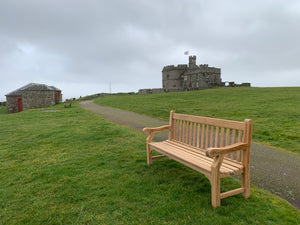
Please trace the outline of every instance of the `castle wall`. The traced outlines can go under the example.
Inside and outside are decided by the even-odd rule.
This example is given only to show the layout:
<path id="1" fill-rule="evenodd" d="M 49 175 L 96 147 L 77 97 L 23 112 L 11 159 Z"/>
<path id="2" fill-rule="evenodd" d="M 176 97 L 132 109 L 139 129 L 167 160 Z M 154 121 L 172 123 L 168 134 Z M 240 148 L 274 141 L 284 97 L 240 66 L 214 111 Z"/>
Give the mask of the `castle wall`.
<path id="1" fill-rule="evenodd" d="M 163 88 L 153 88 L 152 90 L 152 94 L 164 93 L 165 92 Z"/>
<path id="2" fill-rule="evenodd" d="M 139 94 L 141 95 L 148 94 L 152 94 L 152 90 L 150 89 L 139 89 Z"/>
<path id="3" fill-rule="evenodd" d="M 162 88 L 154 88 L 152 89 L 139 89 L 139 94 L 154 94 L 163 93 L 166 91 Z"/>
<path id="4" fill-rule="evenodd" d="M 220 71 L 220 68 L 208 67 L 208 65 L 200 65 L 197 69 L 189 70 L 184 74 L 184 78 L 183 89 L 186 90 L 200 90 L 210 88 L 220 87 L 222 85 Z"/>
<path id="5" fill-rule="evenodd" d="M 177 67 L 171 66 L 165 66 L 162 72 L 162 76 L 163 90 L 164 88 L 166 92 L 178 91 L 183 90 L 183 75 L 187 68 L 187 65 L 178 65 Z"/>

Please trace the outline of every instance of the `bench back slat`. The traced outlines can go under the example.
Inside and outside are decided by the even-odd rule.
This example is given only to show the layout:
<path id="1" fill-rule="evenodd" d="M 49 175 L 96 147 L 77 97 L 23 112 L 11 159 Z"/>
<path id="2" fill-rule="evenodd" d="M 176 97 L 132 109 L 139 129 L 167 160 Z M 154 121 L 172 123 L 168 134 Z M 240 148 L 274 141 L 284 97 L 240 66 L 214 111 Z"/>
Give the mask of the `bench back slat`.
<path id="1" fill-rule="evenodd" d="M 245 135 L 246 124 L 243 122 L 234 121 L 218 119 L 181 114 L 173 113 L 171 111 L 172 121 L 170 117 L 170 123 L 172 127 L 170 134 L 169 139 L 184 143 L 191 146 L 197 147 L 204 150 L 210 147 L 222 147 L 233 144 L 238 142 L 247 141 Z M 229 154 L 225 157 L 231 158 L 233 160 L 242 161 L 242 151 L 238 151 L 233 154 Z"/>
<path id="2" fill-rule="evenodd" d="M 173 115 L 173 119 L 177 120 L 181 120 L 199 123 L 211 125 L 216 126 L 220 126 L 221 123 L 221 126 L 226 127 L 233 129 L 244 129 L 245 124 L 242 122 L 227 120 L 219 119 L 204 117 L 181 114 L 175 113 Z"/>

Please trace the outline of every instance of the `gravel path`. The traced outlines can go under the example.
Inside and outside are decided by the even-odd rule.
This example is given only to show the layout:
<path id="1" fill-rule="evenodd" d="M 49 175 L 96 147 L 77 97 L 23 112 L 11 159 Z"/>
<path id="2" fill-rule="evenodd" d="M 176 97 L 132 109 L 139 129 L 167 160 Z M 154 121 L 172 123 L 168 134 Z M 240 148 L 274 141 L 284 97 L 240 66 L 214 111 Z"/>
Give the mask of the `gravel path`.
<path id="1" fill-rule="evenodd" d="M 300 154 L 293 153 L 255 143 L 252 143 L 251 154 L 251 183 L 252 183 L 259 187 L 267 190 L 287 200 L 298 209 L 300 210 Z M 116 124 L 127 126 L 135 130 L 141 131 L 145 127 L 155 127 L 168 124 L 169 121 L 161 120 L 135 113 L 108 107 L 100 106 L 95 104 L 91 101 L 85 101 L 78 104 L 80 106 L 93 113 L 102 117 L 107 120 Z M 160 132 L 159 136 L 156 135 L 155 140 L 158 141 L 166 139 L 168 131 Z"/>

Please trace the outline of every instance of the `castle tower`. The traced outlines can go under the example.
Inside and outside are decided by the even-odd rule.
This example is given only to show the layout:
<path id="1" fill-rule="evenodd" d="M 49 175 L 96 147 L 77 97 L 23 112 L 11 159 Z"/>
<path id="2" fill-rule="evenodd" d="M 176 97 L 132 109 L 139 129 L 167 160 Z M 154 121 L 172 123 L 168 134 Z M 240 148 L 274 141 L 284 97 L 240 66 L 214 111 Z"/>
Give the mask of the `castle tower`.
<path id="1" fill-rule="evenodd" d="M 189 69 L 193 69 L 197 68 L 196 61 L 196 56 L 189 56 Z"/>
<path id="2" fill-rule="evenodd" d="M 172 65 L 163 67 L 162 76 L 163 89 L 167 92 L 183 91 L 183 75 L 184 73 L 187 69 L 187 65 L 185 64 L 176 66 Z"/>

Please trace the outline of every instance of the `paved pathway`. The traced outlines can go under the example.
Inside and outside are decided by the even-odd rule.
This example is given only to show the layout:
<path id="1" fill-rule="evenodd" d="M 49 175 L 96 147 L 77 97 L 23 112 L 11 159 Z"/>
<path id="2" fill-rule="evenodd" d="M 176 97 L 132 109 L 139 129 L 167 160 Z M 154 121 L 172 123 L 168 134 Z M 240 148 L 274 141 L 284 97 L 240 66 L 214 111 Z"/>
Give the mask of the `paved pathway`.
<path id="1" fill-rule="evenodd" d="M 251 156 L 251 182 L 257 186 L 260 187 L 280 196 L 288 201 L 298 209 L 300 209 L 300 154 L 292 153 L 274 148 L 269 147 L 255 143 L 252 143 Z M 108 107 L 100 106 L 95 104 L 91 101 L 80 102 L 79 105 L 89 111 L 104 118 L 105 119 L 116 124 L 127 126 L 141 132 L 144 127 L 155 127 L 168 124 L 168 121 L 161 120 L 139 114 Z M 155 138 L 156 141 L 158 141 L 166 139 L 168 130 Z"/>

